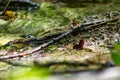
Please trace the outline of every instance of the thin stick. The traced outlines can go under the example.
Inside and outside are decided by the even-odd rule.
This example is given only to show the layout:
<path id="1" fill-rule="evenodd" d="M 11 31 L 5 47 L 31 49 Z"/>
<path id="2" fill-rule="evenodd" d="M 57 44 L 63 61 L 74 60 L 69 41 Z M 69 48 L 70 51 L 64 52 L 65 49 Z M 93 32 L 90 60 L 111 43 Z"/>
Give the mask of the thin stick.
<path id="1" fill-rule="evenodd" d="M 32 38 L 25 40 L 24 39 L 20 40 L 19 39 L 17 40 L 11 41 L 4 45 L 3 44 L 3 48 L 5 46 L 9 46 L 11 44 L 18 44 L 19 43 L 27 45 L 31 43 L 32 41 L 34 46 L 34 44 L 41 44 L 49 41 L 53 38 L 58 36 L 62 34 L 64 32 L 58 32 L 60 33 L 50 34 L 50 35 L 39 38 Z"/>
<path id="2" fill-rule="evenodd" d="M 0 15 L 5 15 L 6 10 L 7 10 L 9 5 L 11 1 L 12 0 L 9 0 L 2 14 Z"/>

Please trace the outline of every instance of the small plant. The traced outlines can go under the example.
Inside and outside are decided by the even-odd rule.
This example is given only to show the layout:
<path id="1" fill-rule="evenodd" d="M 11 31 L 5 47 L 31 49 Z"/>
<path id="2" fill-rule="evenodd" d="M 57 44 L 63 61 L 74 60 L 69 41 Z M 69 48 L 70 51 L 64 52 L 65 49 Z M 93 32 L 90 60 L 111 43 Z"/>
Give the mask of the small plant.
<path id="1" fill-rule="evenodd" d="M 115 63 L 116 65 L 120 65 L 120 44 L 119 43 L 115 43 L 117 44 L 114 44 L 114 49 L 111 53 L 111 57 Z"/>
<path id="2" fill-rule="evenodd" d="M 53 45 L 49 46 L 46 50 L 48 51 L 49 50 L 53 50 L 57 49 L 57 45 Z"/>

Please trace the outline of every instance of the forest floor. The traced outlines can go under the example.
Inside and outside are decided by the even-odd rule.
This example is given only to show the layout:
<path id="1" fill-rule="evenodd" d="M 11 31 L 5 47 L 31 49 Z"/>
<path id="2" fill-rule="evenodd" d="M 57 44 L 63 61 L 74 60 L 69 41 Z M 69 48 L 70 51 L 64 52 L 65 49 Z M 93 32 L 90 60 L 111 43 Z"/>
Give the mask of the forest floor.
<path id="1" fill-rule="evenodd" d="M 112 4 L 99 4 L 99 8 L 97 5 L 90 4 L 92 5 L 84 8 L 77 8 L 73 9 L 69 8 L 63 8 L 57 7 L 50 4 L 48 4 L 48 7 L 45 7 L 45 4 L 41 6 L 41 9 L 34 13 L 25 13 L 24 11 L 18 12 L 18 16 L 16 19 L 12 19 L 7 21 L 2 20 L 0 20 L 4 22 L 4 24 L 1 23 L 0 39 L 0 43 L 1 47 L 0 54 L 1 56 L 6 55 L 14 55 L 22 52 L 26 52 L 31 50 L 40 45 L 42 43 L 38 44 L 33 43 L 21 44 L 23 43 L 17 44 L 13 44 L 4 48 L 2 47 L 10 41 L 18 40 L 20 39 L 22 40 L 31 39 L 27 37 L 29 35 L 36 38 L 41 38 L 41 37 L 60 32 L 65 32 L 71 29 L 70 24 L 72 19 L 75 19 L 78 23 L 82 24 L 85 18 L 84 16 L 89 16 L 88 21 L 89 23 L 90 19 L 91 21 L 90 16 L 95 17 L 97 16 L 100 20 L 102 19 L 106 19 L 106 14 L 117 13 L 115 12 L 119 13 L 119 4 L 114 4 L 110 3 Z M 76 35 L 72 35 L 72 34 L 53 44 L 43 50 L 30 55 L 18 58 L 18 57 L 12 59 L 8 59 L 8 61 L 16 62 L 19 63 L 27 65 L 32 65 L 34 61 L 37 61 L 41 63 L 54 62 L 77 62 L 95 64 L 99 64 L 97 65 L 93 65 L 89 67 L 82 67 L 80 66 L 76 67 L 64 65 L 55 65 L 50 67 L 49 69 L 54 72 L 64 71 L 68 71 L 72 69 L 85 70 L 97 70 L 101 68 L 100 64 L 105 64 L 110 61 L 111 61 L 111 50 L 110 46 L 115 43 L 118 38 L 118 35 L 117 37 L 115 36 L 120 34 L 120 21 L 114 23 L 111 23 L 111 22 L 106 25 L 104 25 L 89 32 L 89 31 L 81 33 Z M 1 80 L 9 80 L 8 77 L 10 71 L 14 69 L 15 68 L 11 66 L 1 62 L 0 65 L 0 75 L 5 75 L 0 77 Z M 75 77 L 80 77 L 80 74 L 76 73 L 77 74 L 72 76 L 68 74 L 60 76 L 58 75 L 55 76 L 55 80 L 74 80 L 72 79 L 78 80 L 80 80 Z M 85 44 L 85 49 L 79 50 L 73 49 L 73 45 L 79 43 L 79 40 L 84 40 Z M 54 12 L 49 14 L 50 9 L 54 9 L 54 7 L 57 8 L 56 9 L 52 11 Z M 41 11 L 46 11 L 45 15 L 41 13 L 43 12 Z M 53 80 L 53 78 L 49 78 L 48 80 Z M 59 8 L 62 11 L 58 11 Z M 87 75 L 89 75 L 86 73 L 82 73 Z M 90 78 L 92 79 L 90 80 L 96 80 L 94 79 Z M 63 15 L 60 13 L 64 13 Z M 8 27 L 4 27 L 4 25 L 6 26 Z M 43 17 L 46 16 L 47 14 L 47 17 Z M 82 76 L 81 79 L 83 79 Z M 88 79 L 89 78 L 85 79 L 88 80 Z M 34 16 L 37 15 L 36 17 Z M 55 17 L 52 16 L 54 15 Z M 22 36 L 24 35 L 25 37 Z"/>

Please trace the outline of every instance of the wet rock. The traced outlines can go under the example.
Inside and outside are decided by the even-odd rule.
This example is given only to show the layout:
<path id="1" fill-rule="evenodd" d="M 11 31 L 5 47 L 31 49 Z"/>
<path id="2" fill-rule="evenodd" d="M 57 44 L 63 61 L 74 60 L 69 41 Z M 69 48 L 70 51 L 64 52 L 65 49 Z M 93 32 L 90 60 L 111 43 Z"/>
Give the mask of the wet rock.
<path id="1" fill-rule="evenodd" d="M 111 61 L 107 61 L 106 64 L 107 67 L 114 67 L 115 65 L 115 63 L 114 62 L 110 60 Z"/>

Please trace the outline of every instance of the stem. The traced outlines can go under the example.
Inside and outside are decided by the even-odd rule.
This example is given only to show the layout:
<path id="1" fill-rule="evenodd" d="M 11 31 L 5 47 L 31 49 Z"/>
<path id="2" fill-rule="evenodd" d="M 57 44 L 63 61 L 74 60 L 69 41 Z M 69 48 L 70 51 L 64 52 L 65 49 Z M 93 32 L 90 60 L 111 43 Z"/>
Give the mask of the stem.
<path id="1" fill-rule="evenodd" d="M 2 14 L 0 15 L 5 15 L 5 11 L 6 12 L 11 1 L 12 0 L 9 0 Z"/>

